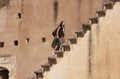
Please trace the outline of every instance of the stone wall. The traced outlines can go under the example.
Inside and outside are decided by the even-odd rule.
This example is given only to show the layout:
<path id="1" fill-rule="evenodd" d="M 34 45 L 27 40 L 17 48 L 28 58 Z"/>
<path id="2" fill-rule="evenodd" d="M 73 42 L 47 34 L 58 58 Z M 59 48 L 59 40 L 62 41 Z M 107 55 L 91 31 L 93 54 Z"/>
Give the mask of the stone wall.
<path id="1" fill-rule="evenodd" d="M 119 79 L 120 77 L 119 73 L 120 71 L 120 67 L 119 69 L 120 63 L 119 65 L 120 56 L 119 51 L 120 53 L 120 46 L 119 42 L 120 36 L 119 37 L 120 28 L 119 30 L 120 21 L 119 23 L 120 18 L 119 14 L 120 8 L 120 2 L 117 0 L 116 0 L 117 2 L 116 3 L 112 2 L 106 3 L 103 4 L 104 8 L 103 10 L 97 11 L 97 17 L 90 18 L 87 26 L 83 25 L 84 28 L 82 29 L 85 31 L 84 36 L 78 37 L 77 36 L 77 39 L 70 38 L 73 40 L 78 42 L 76 43 L 70 42 L 70 51 L 64 51 L 63 56 L 65 57 L 61 58 L 57 57 L 56 60 L 57 60 L 57 64 L 52 66 L 48 72 L 44 73 L 44 79 L 81 79 L 79 78 L 86 79 Z"/>
<path id="2" fill-rule="evenodd" d="M 54 50 L 51 47 L 51 45 L 53 38 L 51 34 L 52 32 L 60 22 L 62 20 L 66 21 L 65 22 L 66 34 L 66 40 L 67 42 L 67 38 L 74 36 L 75 29 L 76 30 L 81 28 L 81 23 L 88 21 L 88 18 L 95 15 L 95 11 L 101 9 L 102 7 L 103 2 L 107 2 L 109 0 L 98 0 L 100 1 L 94 0 L 89 1 L 87 0 L 63 0 L 65 1 L 59 0 L 54 0 L 50 1 L 42 0 L 10 0 L 9 5 L 5 6 L 6 7 L 1 8 L 0 13 L 1 14 L 0 16 L 4 19 L 0 19 L 0 42 L 4 42 L 4 46 L 0 48 L 0 55 L 9 55 L 16 56 L 16 70 L 17 68 L 16 74 L 16 78 L 19 79 L 23 78 L 24 79 L 33 74 L 33 71 L 39 68 L 41 64 L 47 62 L 47 57 L 51 55 L 52 55 Z M 44 37 L 46 38 L 46 42 L 42 42 L 42 38 Z M 21 15 L 21 18 L 19 18 L 18 13 L 22 14 Z M 27 39 L 29 39 L 29 42 L 26 43 Z M 14 40 L 15 42 L 16 40 L 18 44 L 15 44 Z"/>

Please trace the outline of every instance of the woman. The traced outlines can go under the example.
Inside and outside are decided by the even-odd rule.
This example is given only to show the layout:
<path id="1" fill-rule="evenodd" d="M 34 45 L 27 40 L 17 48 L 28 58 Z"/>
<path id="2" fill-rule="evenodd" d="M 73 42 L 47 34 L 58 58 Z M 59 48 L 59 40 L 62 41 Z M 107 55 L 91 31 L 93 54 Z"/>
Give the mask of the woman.
<path id="1" fill-rule="evenodd" d="M 61 21 L 58 27 L 57 27 L 55 39 L 56 39 L 56 45 L 54 49 L 57 50 L 59 50 L 61 43 L 62 45 L 65 41 L 65 37 L 64 39 L 65 33 L 64 34 L 65 28 L 65 26 L 63 21 Z"/>

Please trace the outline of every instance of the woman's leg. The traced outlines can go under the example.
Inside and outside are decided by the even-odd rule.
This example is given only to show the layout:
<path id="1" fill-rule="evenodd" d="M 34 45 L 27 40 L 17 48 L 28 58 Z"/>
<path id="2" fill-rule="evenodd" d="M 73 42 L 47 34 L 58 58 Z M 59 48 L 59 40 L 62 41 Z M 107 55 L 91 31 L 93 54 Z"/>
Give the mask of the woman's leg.
<path id="1" fill-rule="evenodd" d="M 59 50 L 59 38 L 56 38 L 56 45 L 54 49 L 57 50 Z"/>

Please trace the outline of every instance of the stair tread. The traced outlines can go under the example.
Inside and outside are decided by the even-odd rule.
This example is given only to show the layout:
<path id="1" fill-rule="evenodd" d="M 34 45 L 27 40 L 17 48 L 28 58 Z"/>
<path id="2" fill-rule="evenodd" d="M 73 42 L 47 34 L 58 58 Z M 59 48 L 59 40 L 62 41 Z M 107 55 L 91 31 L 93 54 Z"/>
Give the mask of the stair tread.
<path id="1" fill-rule="evenodd" d="M 90 25 L 90 23 L 82 23 L 82 27 L 84 25 Z"/>
<path id="2" fill-rule="evenodd" d="M 37 79 L 34 77 L 29 77 L 26 79 Z"/>
<path id="3" fill-rule="evenodd" d="M 83 32 L 81 31 L 83 30 L 79 30 L 75 31 L 75 33 Z"/>
<path id="4" fill-rule="evenodd" d="M 68 40 L 74 39 L 78 39 L 75 37 L 70 37 L 72 38 L 68 38 Z"/>
<path id="5" fill-rule="evenodd" d="M 42 69 L 38 69 L 40 70 L 37 70 L 33 73 L 42 73 L 43 72 Z"/>
<path id="6" fill-rule="evenodd" d="M 111 1 L 103 3 L 104 6 L 108 5 L 112 5 L 113 3 L 114 2 Z"/>
<path id="7" fill-rule="evenodd" d="M 44 63 L 46 64 L 42 64 L 41 67 L 50 66 L 50 64 L 48 63 Z"/>
<path id="8" fill-rule="evenodd" d="M 49 56 L 48 59 L 56 59 L 56 56 L 54 54 L 53 56 Z"/>
<path id="9" fill-rule="evenodd" d="M 77 30 L 76 32 L 75 30 L 76 37 L 84 37 L 84 30 Z"/>
<path id="10" fill-rule="evenodd" d="M 63 51 L 62 50 L 58 50 L 53 52 L 56 54 L 57 53 L 63 53 Z"/>
<path id="11" fill-rule="evenodd" d="M 96 13 L 103 12 L 105 12 L 105 10 L 100 10 L 96 11 Z"/>
<path id="12" fill-rule="evenodd" d="M 96 16 L 92 17 L 90 17 L 89 20 L 94 20 L 99 18 Z"/>

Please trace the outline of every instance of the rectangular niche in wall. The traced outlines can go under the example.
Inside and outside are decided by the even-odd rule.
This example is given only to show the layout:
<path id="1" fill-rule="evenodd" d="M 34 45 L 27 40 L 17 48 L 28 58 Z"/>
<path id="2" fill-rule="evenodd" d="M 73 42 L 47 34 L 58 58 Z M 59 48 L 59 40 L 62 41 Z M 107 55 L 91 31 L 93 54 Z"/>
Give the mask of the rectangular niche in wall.
<path id="1" fill-rule="evenodd" d="M 4 47 L 4 42 L 0 42 L 0 48 L 3 47 Z"/>
<path id="2" fill-rule="evenodd" d="M 44 37 L 42 37 L 42 42 L 46 42 L 46 38 Z"/>
<path id="3" fill-rule="evenodd" d="M 26 43 L 27 45 L 30 41 L 30 38 L 26 38 L 25 44 Z"/>
<path id="4" fill-rule="evenodd" d="M 18 46 L 18 40 L 15 40 L 14 43 L 15 46 Z"/>
<path id="5" fill-rule="evenodd" d="M 19 19 L 23 18 L 22 17 L 22 14 L 19 12 L 18 14 L 17 12 L 18 18 Z"/>

